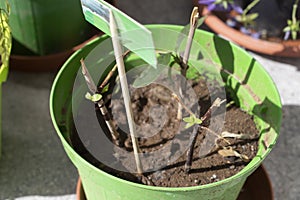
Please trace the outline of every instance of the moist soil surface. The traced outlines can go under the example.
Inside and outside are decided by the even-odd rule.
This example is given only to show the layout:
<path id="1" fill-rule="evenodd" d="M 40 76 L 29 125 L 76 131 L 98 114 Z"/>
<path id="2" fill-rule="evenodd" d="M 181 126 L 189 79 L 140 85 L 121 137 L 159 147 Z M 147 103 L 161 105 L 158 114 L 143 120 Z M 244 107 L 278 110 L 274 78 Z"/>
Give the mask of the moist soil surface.
<path id="1" fill-rule="evenodd" d="M 141 152 L 153 152 L 158 151 L 168 145 L 172 148 L 170 151 L 165 151 L 160 154 L 160 159 L 155 160 L 147 159 L 143 166 L 156 166 L 170 158 L 170 154 L 176 151 L 170 143 L 176 139 L 180 146 L 180 141 L 176 136 L 179 130 L 183 130 L 189 142 L 191 133 L 196 130 L 198 134 L 193 153 L 193 161 L 188 174 L 185 169 L 185 163 L 187 158 L 186 151 L 180 153 L 177 159 L 171 161 L 165 166 L 153 172 L 146 172 L 141 176 L 135 173 L 121 172 L 110 168 L 102 164 L 93 157 L 84 147 L 80 140 L 74 128 L 71 138 L 71 142 L 77 152 L 89 162 L 107 172 L 123 179 L 144 184 L 165 187 L 182 187 L 202 185 L 219 181 L 234 175 L 243 169 L 257 153 L 258 143 L 258 131 L 252 117 L 233 104 L 229 104 L 230 100 L 227 96 L 227 102 L 225 115 L 225 121 L 223 127 L 217 134 L 221 133 L 224 131 L 232 133 L 247 135 L 248 139 L 226 138 L 226 140 L 215 136 L 212 146 L 213 148 L 203 151 L 203 143 L 206 137 L 216 134 L 208 130 L 202 129 L 198 126 L 187 129 L 182 128 L 182 124 L 187 124 L 177 119 L 178 103 L 172 96 L 170 91 L 162 86 L 155 84 L 150 85 L 133 91 L 131 97 L 134 119 L 137 125 L 137 132 L 142 134 L 139 135 L 138 142 Z M 211 106 L 211 100 L 205 79 L 191 83 L 193 89 L 197 95 L 198 101 L 200 108 L 200 117 L 204 115 Z M 106 101 L 116 124 L 120 127 L 126 126 L 126 114 L 124 108 L 123 100 L 116 100 L 107 94 Z M 123 133 L 127 131 L 122 128 L 124 131 L 120 131 L 121 138 L 118 142 L 119 146 L 128 151 L 133 152 L 129 134 Z M 224 147 L 231 148 L 248 159 L 232 156 L 224 157 L 217 152 Z M 134 160 L 124 160 L 120 162 L 125 166 L 129 166 L 135 168 L 135 164 Z M 203 126 L 208 127 L 213 120 L 213 118 L 203 122 Z M 187 118 L 188 114 L 183 109 L 182 115 Z M 217 116 L 223 114 L 216 111 Z M 98 120 L 101 121 L 103 127 L 103 118 Z M 96 109 L 99 117 L 100 111 Z M 116 153 L 121 148 L 116 148 Z"/>

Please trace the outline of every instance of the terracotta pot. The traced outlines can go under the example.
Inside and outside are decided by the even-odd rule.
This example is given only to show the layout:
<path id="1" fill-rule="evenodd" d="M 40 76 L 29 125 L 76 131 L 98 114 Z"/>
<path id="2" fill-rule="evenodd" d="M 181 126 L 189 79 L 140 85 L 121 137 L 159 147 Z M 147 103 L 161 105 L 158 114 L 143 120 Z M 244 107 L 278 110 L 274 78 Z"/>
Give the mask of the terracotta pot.
<path id="1" fill-rule="evenodd" d="M 10 68 L 14 70 L 37 72 L 55 71 L 59 69 L 66 60 L 76 51 L 81 48 L 87 43 L 97 37 L 101 35 L 100 33 L 95 35 L 86 41 L 76 46 L 71 49 L 61 52 L 53 54 L 41 56 L 18 55 L 11 55 L 10 58 Z"/>
<path id="2" fill-rule="evenodd" d="M 30 55 L 26 53 L 18 53 L 14 54 L 13 51 L 10 57 L 10 68 L 14 70 L 33 72 L 42 72 L 57 71 L 68 58 L 76 51 L 83 47 L 85 44 L 99 36 L 103 34 L 96 28 L 90 30 L 91 37 L 89 38 L 85 41 L 70 49 L 56 53 L 39 56 L 37 55 Z M 115 6 L 116 6 L 116 1 L 114 0 L 106 0 L 106 3 L 107 2 Z M 23 48 L 22 46 L 21 49 Z"/>
<path id="3" fill-rule="evenodd" d="M 271 183 L 267 173 L 266 172 L 263 166 L 260 166 L 253 174 L 249 176 L 237 200 L 254 200 L 252 199 L 259 200 L 273 200 L 274 198 Z M 76 200 L 86 200 L 86 198 L 83 187 L 82 186 L 80 178 L 79 178 L 77 183 L 76 192 Z"/>
<path id="4" fill-rule="evenodd" d="M 258 39 L 256 39 L 248 35 L 246 35 L 239 31 L 233 28 L 228 26 L 217 16 L 213 13 L 209 11 L 206 7 L 198 4 L 198 0 L 193 0 L 194 4 L 198 6 L 200 9 L 202 16 L 207 16 L 205 23 L 211 30 L 218 34 L 239 45 L 249 50 L 268 55 L 286 57 L 300 57 L 300 40 L 292 40 L 279 42 L 275 42 Z"/>

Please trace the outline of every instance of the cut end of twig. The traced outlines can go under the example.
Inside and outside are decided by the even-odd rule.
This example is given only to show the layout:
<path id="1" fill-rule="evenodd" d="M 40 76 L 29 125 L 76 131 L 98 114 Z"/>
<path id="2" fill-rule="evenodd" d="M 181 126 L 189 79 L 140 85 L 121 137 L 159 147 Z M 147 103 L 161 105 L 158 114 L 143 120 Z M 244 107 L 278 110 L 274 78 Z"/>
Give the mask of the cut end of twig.
<path id="1" fill-rule="evenodd" d="M 85 75 L 87 74 L 87 69 L 83 59 L 83 57 L 80 61 L 82 68 L 81 67 L 82 71 L 82 74 Z"/>
<path id="2" fill-rule="evenodd" d="M 86 81 L 88 87 L 91 93 L 92 92 L 94 95 L 97 92 L 97 88 L 90 74 L 89 73 L 87 68 L 82 58 L 80 61 L 81 63 L 82 73 Z"/>
<path id="3" fill-rule="evenodd" d="M 194 7 L 192 13 L 191 12 L 190 22 L 191 26 L 195 26 L 193 27 L 197 26 L 197 22 L 199 18 L 199 12 L 198 7 Z"/>

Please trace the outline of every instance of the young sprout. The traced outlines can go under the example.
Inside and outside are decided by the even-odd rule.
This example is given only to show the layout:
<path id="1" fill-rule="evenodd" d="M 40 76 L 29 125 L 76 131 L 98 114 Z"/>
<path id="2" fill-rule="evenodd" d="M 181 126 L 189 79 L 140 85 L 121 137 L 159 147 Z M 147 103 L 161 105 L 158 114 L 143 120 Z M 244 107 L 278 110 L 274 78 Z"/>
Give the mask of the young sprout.
<path id="1" fill-rule="evenodd" d="M 197 124 L 199 125 L 202 124 L 202 120 L 198 118 L 193 114 L 188 117 L 183 118 L 183 121 L 187 123 L 185 127 L 187 129 Z"/>
<path id="2" fill-rule="evenodd" d="M 297 20 L 297 15 L 296 17 L 297 11 L 299 0 L 295 0 L 294 4 L 293 5 L 292 15 L 292 19 L 287 20 L 287 25 L 283 30 L 284 33 L 285 31 L 284 40 L 287 40 L 290 36 L 291 34 L 292 39 L 295 40 L 297 39 L 297 35 L 300 30 L 300 20 Z"/>
<path id="3" fill-rule="evenodd" d="M 198 133 L 198 128 L 200 125 L 200 128 L 205 130 L 212 134 L 216 135 L 217 139 L 221 137 L 216 133 L 208 128 L 204 127 L 206 126 L 201 126 L 201 124 L 208 120 L 211 115 L 213 109 L 220 106 L 226 100 L 222 100 L 219 98 L 217 98 L 213 103 L 211 106 L 201 119 L 196 118 L 193 123 L 199 125 L 194 127 L 191 137 L 190 145 L 187 151 L 187 159 L 185 165 L 185 171 L 187 174 L 190 170 L 192 165 L 192 160 L 193 156 L 194 148 L 196 141 Z M 226 139 L 225 141 L 228 143 L 229 143 Z"/>
<path id="4" fill-rule="evenodd" d="M 102 95 L 101 94 L 97 94 L 96 92 L 96 94 L 92 94 L 92 96 L 88 91 L 85 96 L 85 98 L 95 103 L 99 102 L 102 98 Z"/>
<path id="5" fill-rule="evenodd" d="M 199 4 L 207 5 L 207 9 L 210 11 L 229 11 L 234 10 L 239 13 L 242 13 L 242 8 L 236 5 L 234 1 L 235 0 L 199 0 Z"/>
<path id="6" fill-rule="evenodd" d="M 118 70 L 122 92 L 124 99 L 125 108 L 128 122 L 129 126 L 130 134 L 132 142 L 134 153 L 135 160 L 137 169 L 137 173 L 141 176 L 143 172 L 142 165 L 139 155 L 140 150 L 137 142 L 137 138 L 136 129 L 134 121 L 133 114 L 129 92 L 127 78 L 126 79 L 125 67 L 123 58 L 121 45 L 119 39 L 117 27 L 115 19 L 113 14 L 111 10 L 110 11 L 110 28 L 112 39 L 113 46 Z"/>
<path id="7" fill-rule="evenodd" d="M 254 6 L 260 2 L 260 0 L 255 0 L 251 2 L 244 10 L 241 15 L 236 16 L 235 18 L 236 20 L 244 25 L 244 27 L 249 27 L 247 26 L 252 25 L 256 22 L 253 21 L 260 15 L 258 13 L 254 13 L 248 14 L 248 13 Z"/>
<path id="8" fill-rule="evenodd" d="M 86 93 L 85 97 L 90 100 L 97 104 L 100 109 L 101 113 L 104 117 L 106 124 L 111 134 L 112 138 L 116 141 L 118 140 L 119 136 L 119 135 L 111 118 L 108 111 L 102 98 L 102 95 L 98 93 L 97 87 L 92 78 L 83 60 L 84 59 L 81 59 L 82 71 L 82 73 L 86 81 L 87 85 L 89 89 L 92 94 L 88 93 Z"/>
<path id="9" fill-rule="evenodd" d="M 208 120 L 211 115 L 214 108 L 221 107 L 219 106 L 227 100 L 222 100 L 219 98 L 216 99 L 206 113 L 201 118 L 197 118 L 195 114 L 185 105 L 175 93 L 171 94 L 175 100 L 180 104 L 181 104 L 184 109 L 189 113 L 189 117 L 186 117 L 182 119 L 188 124 L 184 128 L 189 128 L 193 126 L 194 126 L 192 134 L 190 138 L 190 142 L 189 147 L 187 151 L 187 159 L 185 165 L 185 170 L 187 174 L 190 171 L 192 163 L 193 154 L 197 136 L 198 134 L 198 127 L 207 131 L 215 135 L 217 136 L 215 137 L 221 138 L 225 140 L 229 145 L 229 142 L 225 139 L 223 138 L 213 131 L 208 128 L 201 126 L 206 120 Z"/>

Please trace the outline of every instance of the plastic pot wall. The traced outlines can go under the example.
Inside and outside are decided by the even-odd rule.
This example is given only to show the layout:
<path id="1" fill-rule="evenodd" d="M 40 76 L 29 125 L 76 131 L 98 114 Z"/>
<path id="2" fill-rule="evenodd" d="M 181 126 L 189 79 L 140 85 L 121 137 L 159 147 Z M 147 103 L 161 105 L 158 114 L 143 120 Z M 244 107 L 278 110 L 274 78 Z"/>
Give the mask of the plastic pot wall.
<path id="1" fill-rule="evenodd" d="M 70 134 L 70 126 L 66 122 L 70 121 L 71 111 L 71 98 L 70 97 L 77 72 L 80 66 L 80 59 L 85 57 L 95 46 L 103 41 L 106 37 L 102 37 L 93 41 L 70 57 L 59 72 L 53 84 L 50 97 L 50 110 L 53 123 L 67 154 L 78 169 L 86 195 L 88 200 L 109 200 L 113 199 L 132 200 L 151 200 L 155 199 L 166 200 L 172 199 L 177 200 L 196 200 L 200 199 L 213 200 L 232 200 L 236 199 L 244 183 L 249 175 L 254 172 L 271 150 L 274 145 L 279 134 L 279 130 L 281 121 L 281 104 L 278 92 L 270 77 L 259 63 L 245 51 L 235 45 L 212 34 L 204 31 L 196 30 L 195 39 L 209 54 L 214 63 L 234 75 L 222 74 L 227 88 L 232 92 L 232 95 L 236 102 L 243 109 L 254 115 L 255 121 L 261 133 L 259 144 L 259 150 L 257 156 L 239 173 L 229 178 L 218 182 L 205 185 L 192 187 L 172 188 L 156 187 L 143 185 L 130 182 L 117 178 L 94 167 L 77 154 L 67 141 L 67 139 Z M 159 25 L 147 26 L 152 31 L 155 44 L 163 43 L 174 50 L 176 43 L 176 38 L 171 38 L 167 36 L 162 37 L 160 34 L 162 28 L 167 28 L 179 32 L 182 28 L 181 26 Z"/>
<path id="2" fill-rule="evenodd" d="M 91 35 L 92 26 L 87 22 L 84 19 L 81 8 L 80 0 L 64 0 L 66 1 L 57 0 L 8 0 L 11 8 L 10 21 L 13 36 L 15 40 L 14 46 L 18 47 L 19 51 L 22 48 L 25 54 L 27 48 L 27 53 L 30 52 L 40 55 L 50 54 L 64 51 L 73 47 L 81 43 L 90 37 Z M 1 0 L 3 4 L 7 0 Z M 20 52 L 16 53 L 20 55 Z"/>

